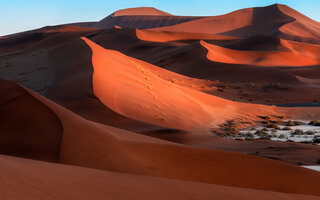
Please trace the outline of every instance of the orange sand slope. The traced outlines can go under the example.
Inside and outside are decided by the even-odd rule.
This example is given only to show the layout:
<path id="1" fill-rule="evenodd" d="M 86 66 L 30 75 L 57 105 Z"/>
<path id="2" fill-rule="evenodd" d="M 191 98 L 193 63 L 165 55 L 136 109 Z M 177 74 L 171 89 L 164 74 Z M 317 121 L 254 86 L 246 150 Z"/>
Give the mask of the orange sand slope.
<path id="1" fill-rule="evenodd" d="M 318 188 L 320 181 L 320 173 L 297 166 L 263 158 L 242 154 L 184 146 L 144 136 L 131 132 L 92 122 L 84 119 L 60 106 L 37 94 L 28 90 L 22 92 L 33 96 L 32 102 L 39 102 L 46 106 L 53 111 L 59 120 L 62 126 L 63 134 L 60 147 L 59 162 L 61 163 L 93 168 L 125 173 L 153 176 L 223 185 L 291 193 L 315 195 L 320 196 Z M 18 148 L 16 141 L 11 139 L 11 133 L 6 131 L 0 133 L 10 139 L 6 144 L 16 147 L 15 149 L 25 153 L 32 153 L 36 154 L 39 150 L 35 150 L 30 148 Z M 8 89 L 7 91 L 12 92 L 16 90 L 12 85 L 16 85 L 13 82 L 0 86 Z M 18 106 L 23 105 L 28 107 L 29 102 L 19 102 L 16 98 L 11 101 Z M 27 140 L 35 140 L 38 136 L 29 133 L 24 136 Z M 45 117 L 38 120 L 39 124 L 49 121 Z M 22 114 L 15 112 L 13 116 L 18 117 Z M 34 123 L 31 127 L 36 129 L 38 125 Z M 6 108 L 6 104 L 2 105 Z"/>
<path id="2" fill-rule="evenodd" d="M 306 56 L 299 54 L 299 50 L 295 50 L 288 52 L 284 51 L 282 52 L 246 51 L 242 51 L 229 49 L 209 44 L 201 40 L 201 45 L 205 47 L 208 51 L 207 57 L 211 60 L 217 62 L 225 63 L 242 64 L 252 65 L 269 66 L 299 66 L 316 65 L 320 65 L 320 57 L 316 58 Z M 314 47 L 319 53 L 320 47 Z M 286 42 L 288 44 L 292 47 L 292 43 Z M 310 55 L 315 55 L 314 53 Z"/>
<path id="3" fill-rule="evenodd" d="M 260 34 L 273 35 L 277 35 L 282 38 L 299 41 L 304 41 L 312 43 L 320 43 L 319 37 L 320 31 L 320 26 L 319 22 L 314 21 L 311 19 L 285 5 L 277 4 L 265 7 L 248 8 L 235 11 L 225 15 L 204 18 L 166 27 L 156 28 L 153 30 L 167 31 L 188 32 L 192 32 L 212 34 L 218 34 L 231 36 L 244 37 Z"/>
<path id="4" fill-rule="evenodd" d="M 240 117 L 249 117 L 255 113 L 274 113 L 274 107 L 263 106 L 237 103 L 199 92 L 176 84 L 163 79 L 153 72 L 157 67 L 139 60 L 124 55 L 115 51 L 105 49 L 85 38 L 83 38 L 91 48 L 93 52 L 93 56 L 92 60 L 94 69 L 93 80 L 93 86 L 94 94 L 108 107 L 116 112 L 128 117 L 153 124 L 174 128 L 197 131 L 204 129 L 212 128 L 228 119 Z"/>
<path id="5" fill-rule="evenodd" d="M 191 199 L 218 199 L 245 200 L 255 198 L 263 200 L 315 200 L 320 198 L 314 196 L 310 196 L 280 193 L 256 190 L 236 188 L 216 185 L 203 184 L 191 182 L 147 177 L 115 173 L 72 166 L 54 164 L 19 158 L 0 155 L 0 185 L 1 189 L 0 198 L 3 199 L 17 200 L 22 198 L 26 200 L 61 199 L 74 199 L 78 200 L 85 199 L 106 199 L 106 197 L 119 200 L 134 199 Z"/>

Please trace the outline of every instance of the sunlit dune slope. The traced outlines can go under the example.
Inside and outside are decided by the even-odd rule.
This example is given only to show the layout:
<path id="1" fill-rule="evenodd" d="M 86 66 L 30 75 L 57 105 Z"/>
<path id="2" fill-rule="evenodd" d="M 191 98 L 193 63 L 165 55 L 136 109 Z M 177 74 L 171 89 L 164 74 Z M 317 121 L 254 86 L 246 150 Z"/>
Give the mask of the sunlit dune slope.
<path id="1" fill-rule="evenodd" d="M 240 117 L 249 117 L 257 113 L 270 113 L 275 112 L 273 107 L 245 104 L 241 104 L 205 94 L 185 87 L 180 86 L 159 77 L 157 73 L 153 73 L 153 69 L 157 69 L 157 67 L 139 60 L 124 55 L 115 51 L 105 49 L 85 38 L 83 38 L 91 48 L 93 52 L 93 56 L 92 60 L 94 69 L 93 80 L 93 87 L 94 93 L 106 106 L 119 113 L 125 116 L 149 123 L 180 129 L 198 131 L 205 130 L 211 127 L 212 128 L 228 119 Z"/>

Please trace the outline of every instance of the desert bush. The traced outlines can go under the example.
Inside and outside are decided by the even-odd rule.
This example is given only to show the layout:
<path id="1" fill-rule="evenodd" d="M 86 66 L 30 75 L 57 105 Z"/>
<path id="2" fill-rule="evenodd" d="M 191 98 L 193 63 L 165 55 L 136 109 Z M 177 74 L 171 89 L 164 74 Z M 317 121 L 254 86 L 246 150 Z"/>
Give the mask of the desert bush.
<path id="1" fill-rule="evenodd" d="M 269 124 L 268 123 L 267 128 L 273 128 L 278 130 L 282 130 L 281 129 L 277 124 Z"/>
<path id="2" fill-rule="evenodd" d="M 288 121 L 286 125 L 287 126 L 295 126 L 295 123 L 291 121 Z"/>
<path id="3" fill-rule="evenodd" d="M 314 132 L 315 131 L 309 130 L 305 132 L 305 134 L 310 135 L 314 135 L 316 133 Z"/>
<path id="4" fill-rule="evenodd" d="M 296 129 L 293 133 L 293 135 L 303 135 L 304 132 L 300 129 Z"/>
<path id="5" fill-rule="evenodd" d="M 282 138 L 286 138 L 286 135 L 285 134 L 281 134 L 280 133 L 279 138 L 284 139 Z"/>
<path id="6" fill-rule="evenodd" d="M 257 130 L 255 133 L 255 135 L 261 136 L 260 137 L 264 135 L 268 135 L 266 131 L 264 130 Z"/>
<path id="7" fill-rule="evenodd" d="M 304 125 L 305 123 L 298 121 L 294 121 L 292 122 L 296 125 Z"/>
<path id="8" fill-rule="evenodd" d="M 309 122 L 309 125 L 318 126 L 320 126 L 320 121 L 314 120 L 313 120 Z"/>
<path id="9" fill-rule="evenodd" d="M 292 130 L 290 127 L 286 126 L 281 129 L 283 130 Z"/>

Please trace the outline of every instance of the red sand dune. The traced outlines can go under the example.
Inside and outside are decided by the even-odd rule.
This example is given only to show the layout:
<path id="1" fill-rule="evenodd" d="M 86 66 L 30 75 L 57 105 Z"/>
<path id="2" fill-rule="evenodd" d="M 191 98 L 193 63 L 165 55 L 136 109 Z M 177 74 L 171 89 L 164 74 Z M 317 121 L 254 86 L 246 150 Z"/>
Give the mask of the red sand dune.
<path id="1" fill-rule="evenodd" d="M 171 14 L 167 13 L 152 7 L 136 7 L 138 8 L 134 8 L 122 9 L 117 11 L 112 14 L 112 16 L 124 16 L 131 15 L 129 16 L 140 15 L 144 15 L 161 16 L 172 16 Z"/>
<path id="2" fill-rule="evenodd" d="M 212 128 L 228 119 L 242 117 L 250 117 L 256 112 L 253 108 L 260 110 L 256 113 L 270 113 L 274 112 L 274 108 L 255 105 L 241 104 L 225 100 L 184 87 L 163 79 L 159 75 L 159 71 L 165 71 L 157 67 L 144 62 L 124 55 L 115 51 L 105 49 L 85 38 L 83 38 L 91 48 L 93 52 L 93 56 L 92 60 L 94 69 L 93 80 L 93 86 L 94 94 L 108 107 L 116 112 L 128 117 L 149 123 L 174 128 L 197 131 L 203 129 Z"/>
<path id="3" fill-rule="evenodd" d="M 176 16 L 170 14 L 150 7 L 140 7 L 136 8 L 132 8 L 120 10 L 117 11 L 93 25 L 93 27 L 102 28 L 111 28 L 117 25 L 123 28 L 136 28 L 143 29 L 160 27 L 173 25 L 193 20 L 198 19 L 203 17 Z"/>
<path id="4" fill-rule="evenodd" d="M 290 51 L 292 52 L 283 51 L 279 52 L 249 51 L 242 51 L 229 49 L 210 44 L 209 44 L 201 40 L 201 44 L 208 50 L 207 58 L 211 60 L 217 62 L 225 63 L 242 64 L 252 65 L 269 66 L 299 66 L 316 65 L 320 64 L 320 57 L 315 58 L 306 56 L 300 54 L 298 50 Z M 315 47 L 318 52 L 320 49 Z"/>
<path id="5" fill-rule="evenodd" d="M 320 31 L 320 26 L 319 22 L 314 21 L 311 19 L 294 10 L 287 6 L 279 4 L 275 4 L 267 7 L 249 8 L 243 9 L 232 12 L 225 15 L 204 18 L 166 27 L 156 28 L 152 30 L 166 31 L 189 32 L 226 35 L 230 36 L 245 37 L 261 34 L 272 35 L 278 35 L 282 38 L 293 40 L 320 43 L 319 37 Z"/>
<path id="6" fill-rule="evenodd" d="M 148 137 L 86 120 L 34 92 L 21 90 L 25 94 L 31 94 L 33 97 L 31 102 L 17 102 L 18 100 L 12 101 L 17 105 L 29 106 L 30 103 L 40 103 L 45 105 L 55 113 L 62 126 L 63 133 L 60 147 L 59 162 L 61 163 L 117 172 L 151 176 L 208 183 L 215 184 L 274 191 L 289 193 L 316 195 L 320 196 L 318 186 L 320 179 L 320 173 L 297 166 L 273 160 L 248 155 L 215 150 L 190 147 Z M 44 122 L 51 122 L 53 119 L 43 118 L 38 119 L 38 124 L 33 124 L 31 127 L 35 129 Z M 27 135 L 30 139 L 36 139 L 38 136 L 28 132 Z M 25 152 L 29 152 L 36 153 L 41 150 L 26 149 Z M 18 117 L 22 114 L 18 112 L 13 112 L 14 116 Z M 13 83 L 7 83 L 10 85 L 16 85 Z M 16 108 L 8 108 L 12 111 Z M 1 133 L 6 136 L 4 132 Z"/>
<path id="7" fill-rule="evenodd" d="M 320 78 L 319 63 L 320 56 L 319 23 L 284 5 L 275 4 L 267 7 L 243 9 L 225 15 L 212 17 L 190 17 L 176 16 L 151 8 L 138 8 L 119 10 L 99 22 L 53 26 L 11 35 L 0 40 L 0 77 L 17 81 L 26 87 L 0 79 L 0 153 L 10 156 L 0 155 L 0 199 L 102 199 L 106 197 L 120 199 L 220 199 L 319 199 L 320 173 L 273 159 L 294 163 L 299 162 L 304 151 L 307 155 L 303 161 L 314 163 L 319 149 L 316 145 L 284 143 L 280 146 L 271 141 L 245 141 L 229 140 L 209 135 L 213 129 L 231 119 L 245 123 L 256 122 L 258 115 L 278 116 L 282 115 L 297 119 L 319 119 L 320 107 L 288 108 L 236 102 L 239 96 L 249 98 L 253 92 L 265 103 L 268 97 L 289 101 L 311 102 L 319 99 Z M 220 94 L 213 82 L 202 78 L 228 82 Z M 194 85 L 210 83 L 206 94 Z M 167 137 L 178 143 L 161 140 L 153 137 L 163 138 Z M 259 86 L 250 88 L 247 83 L 252 81 Z M 232 101 L 218 97 L 216 94 L 233 99 L 237 99 Z M 42 96 L 30 90 L 30 88 L 46 96 Z M 275 158 L 266 160 L 265 155 Z M 176 128 L 173 135 L 170 128 Z M 252 152 L 260 154 L 251 157 Z"/>
<path id="8" fill-rule="evenodd" d="M 320 198 L 313 196 L 279 193 L 266 191 L 247 189 L 197 183 L 193 182 L 181 181 L 132 175 L 115 173 L 111 172 L 71 166 L 54 164 L 0 155 L 0 169 L 2 173 L 0 173 L 0 185 L 1 189 L 0 198 L 14 200 L 22 198 L 36 200 L 41 199 L 105 199 L 106 197 L 119 200 L 134 199 L 195 199 L 219 199 L 242 200 L 257 198 L 264 200 L 315 200 Z"/>
<path id="9" fill-rule="evenodd" d="M 178 32 L 160 31 L 146 30 L 142 30 L 136 29 L 136 33 L 137 37 L 141 40 L 157 42 L 168 42 L 173 41 L 194 40 L 232 40 L 239 39 L 236 37 L 227 36 L 219 35 L 208 34 L 198 33 L 192 33 Z"/>
<path id="10" fill-rule="evenodd" d="M 281 39 L 281 44 L 288 49 L 293 52 L 307 57 L 315 58 L 319 59 L 320 57 L 320 45 L 304 43 L 291 41 Z M 318 64 L 320 64 L 319 61 Z"/>
<path id="11" fill-rule="evenodd" d="M 97 43 L 106 48 L 116 50 L 132 57 L 140 59 L 171 71 L 191 77 L 211 80 L 213 81 L 217 80 L 225 82 L 237 83 L 240 82 L 245 83 L 249 82 L 274 83 L 276 82 L 293 85 L 300 84 L 299 80 L 293 75 L 272 66 L 268 67 L 242 64 L 235 64 L 216 62 L 211 61 L 207 57 L 208 52 L 206 48 L 201 45 L 199 41 L 186 41 L 186 43 L 174 42 L 165 43 L 142 41 L 137 38 L 134 30 L 127 30 L 107 31 L 90 38 Z M 232 43 L 238 41 L 222 40 L 210 40 L 208 42 L 220 45 Z M 275 47 L 266 47 L 264 42 L 258 49 L 267 50 Z M 246 43 L 240 45 L 240 49 L 246 48 Z M 290 51 L 281 45 L 274 48 L 281 48 Z M 157 40 L 157 37 L 153 37 L 153 40 Z"/>

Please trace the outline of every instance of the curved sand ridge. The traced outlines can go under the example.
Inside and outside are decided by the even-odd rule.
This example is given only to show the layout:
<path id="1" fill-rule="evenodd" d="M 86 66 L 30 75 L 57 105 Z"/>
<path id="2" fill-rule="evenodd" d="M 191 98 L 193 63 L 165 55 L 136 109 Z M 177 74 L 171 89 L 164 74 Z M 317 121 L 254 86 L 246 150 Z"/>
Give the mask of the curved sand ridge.
<path id="1" fill-rule="evenodd" d="M 300 54 L 299 50 L 296 50 L 288 52 L 284 51 L 277 52 L 263 51 L 246 51 L 234 50 L 221 47 L 215 45 L 209 44 L 201 40 L 200 44 L 208 50 L 207 58 L 211 60 L 217 62 L 225 63 L 242 64 L 254 65 L 267 66 L 297 66 L 320 65 L 320 58 L 308 57 L 308 52 L 305 56 Z M 319 52 L 320 47 L 313 47 Z M 287 42 L 283 42 L 286 44 L 291 44 Z M 314 53 L 310 56 L 315 55 Z M 290 45 L 292 50 L 292 45 Z"/>
<path id="2" fill-rule="evenodd" d="M 220 35 L 207 34 L 199 33 L 193 33 L 177 32 L 163 31 L 143 30 L 136 29 L 136 35 L 140 40 L 158 42 L 182 41 L 185 40 L 235 40 L 239 38 L 237 37 L 226 36 Z"/>
<path id="3" fill-rule="evenodd" d="M 128 117 L 149 123 L 174 128 L 197 131 L 204 131 L 208 129 L 213 128 L 229 119 L 252 116 L 256 113 L 275 113 L 275 107 L 237 103 L 202 93 L 198 91 L 175 84 L 159 77 L 157 73 L 153 73 L 154 70 L 161 70 L 157 67 L 147 63 L 124 55 L 119 52 L 105 49 L 85 38 L 82 38 L 91 48 L 93 52 L 92 62 L 94 67 L 93 82 L 93 86 L 94 94 L 108 107 L 116 112 Z"/>

